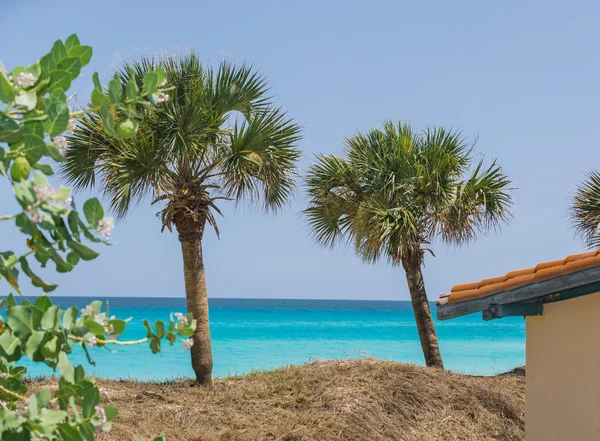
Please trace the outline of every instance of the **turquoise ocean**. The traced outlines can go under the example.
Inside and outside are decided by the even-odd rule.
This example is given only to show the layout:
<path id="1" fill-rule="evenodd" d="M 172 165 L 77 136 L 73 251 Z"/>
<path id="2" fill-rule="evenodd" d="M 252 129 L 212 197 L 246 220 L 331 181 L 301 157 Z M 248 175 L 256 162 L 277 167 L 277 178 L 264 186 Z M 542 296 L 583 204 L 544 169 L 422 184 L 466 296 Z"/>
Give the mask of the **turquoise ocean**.
<path id="1" fill-rule="evenodd" d="M 369 357 L 423 365 L 423 358 L 410 302 L 399 301 L 294 300 L 260 299 L 210 299 L 210 316 L 214 363 L 214 375 L 220 377 L 317 360 Z M 509 370 L 525 363 L 525 322 L 522 317 L 508 318 L 484 322 L 479 313 L 436 323 L 442 353 L 446 368 L 468 374 L 491 375 Z M 178 343 L 172 347 L 163 344 L 163 354 L 152 354 L 147 345 L 92 349 L 91 354 L 97 366 L 89 366 L 81 348 L 75 348 L 72 360 L 85 366 L 87 373 L 98 377 L 149 380 L 163 380 L 192 376 L 188 353 Z M 168 320 L 170 313 L 185 312 L 185 300 L 180 298 L 114 298 L 108 298 L 111 312 L 119 318 L 132 318 L 120 340 L 146 337 L 142 322 L 145 317 L 152 322 L 158 319 Z M 83 307 L 92 300 L 80 297 L 53 297 L 53 301 L 64 307 L 75 305 Z M 52 375 L 51 368 L 26 363 L 31 375 Z"/>

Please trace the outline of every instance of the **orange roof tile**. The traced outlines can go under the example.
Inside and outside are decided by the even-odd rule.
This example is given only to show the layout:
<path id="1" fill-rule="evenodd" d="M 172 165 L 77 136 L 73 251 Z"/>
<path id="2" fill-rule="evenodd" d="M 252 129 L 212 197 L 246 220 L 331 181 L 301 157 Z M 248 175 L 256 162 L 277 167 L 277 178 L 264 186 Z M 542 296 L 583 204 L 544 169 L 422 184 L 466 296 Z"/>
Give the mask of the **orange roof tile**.
<path id="1" fill-rule="evenodd" d="M 589 252 L 569 256 L 562 260 L 553 261 L 540 263 L 534 268 L 512 271 L 503 276 L 487 279 L 477 282 L 457 285 L 452 288 L 448 298 L 448 303 L 456 303 L 476 299 L 493 295 L 502 292 L 511 290 L 557 277 L 588 269 L 593 267 L 600 266 L 600 250 Z"/>

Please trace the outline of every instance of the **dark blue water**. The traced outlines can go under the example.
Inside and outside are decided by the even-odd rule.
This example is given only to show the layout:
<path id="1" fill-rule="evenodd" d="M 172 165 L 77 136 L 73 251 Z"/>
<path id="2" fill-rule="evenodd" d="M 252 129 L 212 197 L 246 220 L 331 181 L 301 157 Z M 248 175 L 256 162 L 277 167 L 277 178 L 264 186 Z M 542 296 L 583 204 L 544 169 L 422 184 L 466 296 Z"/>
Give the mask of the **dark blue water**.
<path id="1" fill-rule="evenodd" d="M 410 302 L 381 301 L 237 299 L 210 299 L 210 317 L 214 359 L 214 375 L 221 376 L 244 373 L 291 364 L 300 364 L 312 359 L 332 359 L 371 356 L 381 359 L 423 364 L 423 358 Z M 447 368 L 471 374 L 493 374 L 510 369 L 525 362 L 525 323 L 523 318 L 506 318 L 485 323 L 478 314 L 436 323 L 442 354 Z M 171 378 L 192 376 L 188 353 L 179 343 L 172 347 L 164 346 L 163 355 L 152 355 L 147 345 L 93 349 L 92 354 L 97 363 L 96 367 L 88 366 L 80 349 L 75 348 L 74 363 L 83 363 L 88 373 L 103 377 L 159 380 Z M 185 312 L 185 300 L 178 298 L 109 298 L 110 312 L 120 318 L 132 318 L 120 340 L 144 338 L 146 333 L 142 323 L 143 319 L 167 321 L 171 312 Z M 53 301 L 64 307 L 75 305 L 83 307 L 93 299 L 78 297 L 53 297 Z M 32 366 L 28 363 L 32 375 L 50 374 L 51 370 L 44 366 Z"/>

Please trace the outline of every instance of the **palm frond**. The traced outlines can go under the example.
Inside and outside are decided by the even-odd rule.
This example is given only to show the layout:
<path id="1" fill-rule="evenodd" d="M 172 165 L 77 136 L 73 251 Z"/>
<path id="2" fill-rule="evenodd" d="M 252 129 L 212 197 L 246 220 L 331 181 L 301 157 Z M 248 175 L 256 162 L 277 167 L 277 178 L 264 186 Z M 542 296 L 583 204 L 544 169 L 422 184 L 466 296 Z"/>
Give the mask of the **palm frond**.
<path id="1" fill-rule="evenodd" d="M 268 109 L 253 114 L 252 119 L 235 124 L 227 142 L 221 147 L 220 176 L 224 193 L 229 197 L 239 200 L 245 197 L 252 201 L 263 198 L 265 210 L 279 209 L 289 199 L 294 189 L 297 172 L 296 162 L 300 157 L 300 151 L 294 146 L 301 137 L 301 128 L 280 109 Z"/>
<path id="2" fill-rule="evenodd" d="M 596 171 L 592 171 L 587 174 L 583 182 L 577 188 L 571 202 L 570 215 L 573 225 L 577 233 L 584 241 L 589 248 L 596 248 L 600 247 L 600 233 L 599 229 L 600 221 L 600 172 Z"/>
<path id="3" fill-rule="evenodd" d="M 292 195 L 297 174 L 296 162 L 301 157 L 296 145 L 301 137 L 300 127 L 282 111 L 271 106 L 266 79 L 249 66 L 224 62 L 215 68 L 204 64 L 194 51 L 163 57 L 147 57 L 125 62 L 117 72 L 123 88 L 133 75 L 141 88 L 143 76 L 158 67 L 164 69 L 170 99 L 150 110 L 138 104 L 130 106 L 126 112 L 135 112 L 142 117 L 136 138 L 117 140 L 105 136 L 100 117 L 92 115 L 86 117 L 75 133 L 62 170 L 68 181 L 78 188 L 99 187 L 104 192 L 117 216 L 123 216 L 147 195 L 166 205 L 160 214 L 165 228 L 171 229 L 171 224 L 184 217 L 200 223 L 208 222 L 218 231 L 214 213 L 221 214 L 216 201 L 248 197 L 252 201 L 262 199 L 266 210 L 275 210 L 283 206 Z M 231 128 L 226 125 L 231 112 L 239 112 L 241 119 Z"/>
<path id="4" fill-rule="evenodd" d="M 471 161 L 472 146 L 456 131 L 435 127 L 418 134 L 406 123 L 385 121 L 382 128 L 355 135 L 347 139 L 344 152 L 347 159 L 321 155 L 309 170 L 306 180 L 310 206 L 304 212 L 316 241 L 330 247 L 339 241 L 353 242 L 356 252 L 365 260 L 371 263 L 385 257 L 394 264 L 399 264 L 406 255 L 422 255 L 422 246 L 428 246 L 438 234 L 445 242 L 462 243 L 474 239 L 476 235 L 498 227 L 509 218 L 512 201 L 510 181 L 495 163 L 485 169 L 480 161 L 470 176 L 466 177 Z"/>
<path id="5" fill-rule="evenodd" d="M 513 203 L 511 182 L 495 161 L 487 168 L 483 168 L 483 159 L 477 165 L 469 179 L 457 183 L 453 195 L 449 197 L 446 205 L 437 212 L 432 227 L 438 230 L 441 237 L 445 242 L 459 245 L 470 242 L 476 238 L 478 233 L 484 234 L 492 230 L 497 230 L 512 217 L 511 208 Z"/>
<path id="6" fill-rule="evenodd" d="M 348 163 L 342 159 L 331 155 L 321 155 L 317 157 L 317 162 L 309 169 L 306 179 L 308 196 L 310 200 L 309 205 L 303 212 L 315 241 L 326 246 L 332 247 L 341 239 L 350 240 L 351 219 L 353 218 L 354 212 L 359 206 L 358 201 L 361 197 L 359 184 Z"/>

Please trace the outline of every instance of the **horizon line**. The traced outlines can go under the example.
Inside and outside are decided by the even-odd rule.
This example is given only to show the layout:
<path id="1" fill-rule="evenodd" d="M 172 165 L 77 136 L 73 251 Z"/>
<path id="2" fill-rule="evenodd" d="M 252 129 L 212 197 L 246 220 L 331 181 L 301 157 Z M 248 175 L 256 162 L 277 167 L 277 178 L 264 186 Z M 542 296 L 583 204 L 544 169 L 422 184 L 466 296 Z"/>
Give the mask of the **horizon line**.
<path id="1" fill-rule="evenodd" d="M 410 301 L 410 299 L 353 299 L 331 298 L 283 298 L 261 297 L 208 297 L 208 299 L 245 300 L 306 300 L 329 301 L 374 301 L 391 302 Z M 89 296 L 67 295 L 53 295 L 47 297 L 64 298 L 106 298 L 110 299 L 119 298 L 129 298 L 152 299 L 180 299 L 185 300 L 186 296 L 174 297 L 152 296 L 145 297 L 143 296 L 95 296 L 91 295 Z M 46 294 L 41 294 L 39 295 L 24 295 L 21 297 L 39 297 Z"/>

